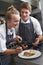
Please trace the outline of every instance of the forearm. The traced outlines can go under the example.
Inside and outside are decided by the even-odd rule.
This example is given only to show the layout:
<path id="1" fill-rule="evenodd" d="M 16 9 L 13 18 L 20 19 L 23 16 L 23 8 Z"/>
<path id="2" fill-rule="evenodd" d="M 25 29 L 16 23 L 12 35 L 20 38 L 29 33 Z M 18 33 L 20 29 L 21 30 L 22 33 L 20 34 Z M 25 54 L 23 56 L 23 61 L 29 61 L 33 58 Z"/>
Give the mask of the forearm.
<path id="1" fill-rule="evenodd" d="M 38 42 L 42 41 L 43 36 L 41 35 L 40 35 L 36 38 L 40 41 Z"/>
<path id="2" fill-rule="evenodd" d="M 17 54 L 21 52 L 22 51 L 22 47 L 18 47 L 15 49 L 8 49 L 3 53 L 6 54 Z"/>
<path id="3" fill-rule="evenodd" d="M 17 54 L 16 49 L 8 49 L 3 53 L 6 54 L 16 54 L 16 52 Z"/>

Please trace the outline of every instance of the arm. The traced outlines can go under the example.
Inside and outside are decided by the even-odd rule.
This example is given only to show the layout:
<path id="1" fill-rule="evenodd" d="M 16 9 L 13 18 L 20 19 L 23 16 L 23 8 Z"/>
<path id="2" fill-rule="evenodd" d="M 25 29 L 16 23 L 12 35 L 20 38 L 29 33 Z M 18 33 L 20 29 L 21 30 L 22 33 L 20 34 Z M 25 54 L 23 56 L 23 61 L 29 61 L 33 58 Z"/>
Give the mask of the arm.
<path id="1" fill-rule="evenodd" d="M 16 54 L 16 50 L 14 49 L 5 49 L 7 50 L 2 53 L 4 54 Z"/>
<path id="2" fill-rule="evenodd" d="M 15 42 L 20 43 L 22 42 L 22 38 L 18 35 L 16 37 L 11 39 L 6 42 L 8 43 L 13 42 L 17 43 Z"/>
<path id="3" fill-rule="evenodd" d="M 17 54 L 21 52 L 22 51 L 22 47 L 19 47 L 15 49 L 7 49 L 6 52 L 5 50 L 3 54 Z"/>
<path id="4" fill-rule="evenodd" d="M 34 30 L 35 32 L 38 36 L 35 40 L 33 44 L 36 45 L 38 45 L 41 40 L 42 42 L 42 36 L 43 38 L 42 33 L 42 31 L 41 26 L 38 20 L 36 19 L 33 20 Z"/>
<path id="5" fill-rule="evenodd" d="M 1 37 L 1 34 L 0 37 L 0 53 L 7 54 L 17 54 L 21 52 L 23 50 L 21 49 L 23 48 L 19 47 L 15 49 L 7 49 L 6 46 L 6 40 Z"/>
<path id="6" fill-rule="evenodd" d="M 39 42 L 42 41 L 43 36 L 41 35 L 39 35 L 37 39 L 39 39 Z"/>
<path id="7" fill-rule="evenodd" d="M 38 45 L 40 41 L 42 41 L 43 36 L 41 35 L 39 35 L 35 40 L 33 44 L 35 46 L 37 46 Z"/>

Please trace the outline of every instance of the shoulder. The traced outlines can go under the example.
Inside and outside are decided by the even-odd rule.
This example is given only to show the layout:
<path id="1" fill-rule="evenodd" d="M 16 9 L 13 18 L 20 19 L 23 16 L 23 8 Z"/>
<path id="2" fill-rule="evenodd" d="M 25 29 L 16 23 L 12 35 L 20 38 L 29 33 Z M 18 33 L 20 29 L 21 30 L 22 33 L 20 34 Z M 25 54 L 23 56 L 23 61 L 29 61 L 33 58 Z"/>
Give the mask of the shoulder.
<path id="1" fill-rule="evenodd" d="M 5 28 L 5 24 L 1 24 L 3 25 L 0 25 L 0 30 L 3 30 Z"/>
<path id="2" fill-rule="evenodd" d="M 37 33 L 35 34 L 42 35 L 42 31 L 41 26 L 39 22 L 36 18 L 32 17 L 30 17 L 33 24 L 34 30 L 34 31 Z"/>
<path id="3" fill-rule="evenodd" d="M 39 22 L 38 19 L 35 18 L 31 16 L 30 17 L 33 23 L 34 22 Z"/>
<path id="4" fill-rule="evenodd" d="M 3 35 L 6 33 L 5 24 L 1 24 L 3 25 L 0 25 L 0 33 Z"/>
<path id="5" fill-rule="evenodd" d="M 30 15 L 31 20 L 33 24 L 34 25 L 36 26 L 41 24 L 39 22 L 38 19 L 35 18 L 31 16 Z"/>

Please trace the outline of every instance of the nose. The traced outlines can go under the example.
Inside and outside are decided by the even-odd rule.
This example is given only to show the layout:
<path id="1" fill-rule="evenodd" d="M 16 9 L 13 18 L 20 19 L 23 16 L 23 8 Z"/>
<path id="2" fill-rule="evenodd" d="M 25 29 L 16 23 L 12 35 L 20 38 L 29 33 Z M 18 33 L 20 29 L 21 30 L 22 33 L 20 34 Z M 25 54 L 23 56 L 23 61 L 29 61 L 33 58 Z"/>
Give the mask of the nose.
<path id="1" fill-rule="evenodd" d="M 23 13 L 23 17 L 24 16 L 27 14 Z"/>
<path id="2" fill-rule="evenodd" d="M 18 25 L 18 21 L 17 23 L 15 22 L 14 24 L 15 26 Z"/>
<path id="3" fill-rule="evenodd" d="M 17 25 L 17 23 L 14 23 L 14 25 Z"/>

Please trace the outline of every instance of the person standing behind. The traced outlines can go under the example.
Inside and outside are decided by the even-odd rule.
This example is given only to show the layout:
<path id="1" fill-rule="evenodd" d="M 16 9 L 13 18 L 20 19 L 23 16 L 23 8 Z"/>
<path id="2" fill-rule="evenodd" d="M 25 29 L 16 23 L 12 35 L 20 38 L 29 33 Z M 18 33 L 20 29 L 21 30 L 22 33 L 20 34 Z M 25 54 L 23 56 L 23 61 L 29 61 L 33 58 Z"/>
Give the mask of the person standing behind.
<path id="1" fill-rule="evenodd" d="M 30 15 L 32 11 L 32 9 L 31 5 L 27 2 L 23 2 L 21 5 L 20 9 L 21 17 L 19 27 L 19 34 L 22 38 L 24 42 L 23 41 L 24 45 L 23 43 L 22 45 L 25 50 L 25 48 L 29 48 L 33 46 L 37 46 L 36 47 L 41 43 L 39 43 L 42 39 L 42 31 L 39 21 L 35 18 L 31 16 Z"/>

